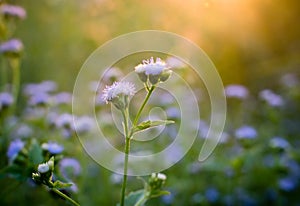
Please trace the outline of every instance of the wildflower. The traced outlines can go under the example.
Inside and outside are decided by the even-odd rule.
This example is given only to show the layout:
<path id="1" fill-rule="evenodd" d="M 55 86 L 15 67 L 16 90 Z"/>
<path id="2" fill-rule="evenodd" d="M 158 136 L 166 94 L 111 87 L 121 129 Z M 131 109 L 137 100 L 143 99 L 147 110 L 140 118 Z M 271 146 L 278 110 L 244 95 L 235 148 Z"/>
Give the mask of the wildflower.
<path id="1" fill-rule="evenodd" d="M 274 93 L 270 90 L 266 89 L 267 90 L 264 90 L 259 93 L 259 97 L 263 100 L 267 102 L 270 106 L 277 107 L 281 106 L 285 103 L 284 102 L 281 96 Z"/>
<path id="2" fill-rule="evenodd" d="M 290 146 L 289 142 L 285 139 L 281 137 L 273 137 L 270 141 L 270 145 L 272 148 L 276 148 L 284 150 L 289 148 Z"/>
<path id="3" fill-rule="evenodd" d="M 20 54 L 23 50 L 23 44 L 20 40 L 16 39 L 12 39 L 0 44 L 0 53 L 2 53 L 9 56 L 19 56 Z"/>
<path id="4" fill-rule="evenodd" d="M 5 16 L 8 17 L 12 17 L 17 18 L 22 20 L 26 18 L 26 12 L 22 7 L 13 5 L 5 4 L 0 7 L 0 13 Z"/>
<path id="5" fill-rule="evenodd" d="M 75 120 L 76 124 L 75 124 L 73 129 L 75 130 L 76 128 L 76 132 L 79 133 L 84 133 L 90 131 L 94 126 L 94 122 L 93 118 L 87 116 L 83 116 L 81 117 L 77 117 Z"/>
<path id="6" fill-rule="evenodd" d="M 12 106 L 13 101 L 13 97 L 10 93 L 4 92 L 2 93 L 0 93 L 0 111 L 1 109 L 1 108 L 10 106 L 11 104 Z"/>
<path id="7" fill-rule="evenodd" d="M 72 177 L 77 176 L 81 173 L 81 168 L 80 164 L 77 159 L 71 158 L 65 158 L 61 160 L 59 164 L 59 169 L 61 173 L 64 177 L 64 178 L 68 179 L 72 179 Z"/>
<path id="8" fill-rule="evenodd" d="M 57 88 L 57 84 L 55 82 L 51 81 L 42 81 L 44 82 L 33 84 L 27 84 L 24 89 L 24 93 L 28 96 L 30 96 L 34 95 L 38 93 L 47 93 L 55 91 Z"/>
<path id="9" fill-rule="evenodd" d="M 246 126 L 243 126 L 239 128 L 235 131 L 235 136 L 240 139 L 252 139 L 256 137 L 257 136 L 257 132 L 256 131 L 253 127 L 245 125 Z"/>
<path id="10" fill-rule="evenodd" d="M 113 85 L 109 86 L 105 86 L 107 87 L 103 90 L 103 95 L 102 97 L 103 99 L 106 103 L 111 102 L 113 103 L 115 107 L 121 110 L 126 108 L 128 107 L 129 97 L 131 97 L 136 93 L 134 84 L 130 82 L 114 82 Z"/>
<path id="11" fill-rule="evenodd" d="M 143 60 L 143 63 L 135 67 L 135 71 L 138 75 L 141 81 L 145 83 L 146 83 L 148 79 L 153 86 L 159 82 L 163 82 L 167 80 L 170 76 L 172 72 L 167 66 L 166 63 L 159 58 L 156 59 L 156 62 L 152 56 L 151 58 L 147 60 Z"/>
<path id="12" fill-rule="evenodd" d="M 52 154 L 61 154 L 59 153 L 63 152 L 64 148 L 63 146 L 58 144 L 55 142 L 48 141 L 50 142 L 46 143 L 43 143 L 42 145 L 42 149 L 49 151 Z"/>
<path id="13" fill-rule="evenodd" d="M 111 67 L 113 68 L 109 68 L 105 70 L 103 77 L 103 81 L 109 82 L 113 82 L 118 80 L 119 78 L 123 76 L 123 74 L 121 70 L 120 69 L 116 67 Z"/>
<path id="14" fill-rule="evenodd" d="M 166 60 L 166 64 L 171 67 L 174 68 L 183 68 L 187 66 L 182 62 L 182 61 L 177 58 L 173 57 L 168 57 Z"/>
<path id="15" fill-rule="evenodd" d="M 299 83 L 299 81 L 296 75 L 292 73 L 287 73 L 289 74 L 286 74 L 283 76 L 282 77 L 280 80 L 281 84 L 282 84 L 287 87 L 290 88 L 296 87 Z"/>
<path id="16" fill-rule="evenodd" d="M 41 93 L 36 93 L 30 97 L 29 101 L 29 105 L 34 106 L 41 105 L 39 106 L 44 105 L 45 105 L 49 104 L 51 99 L 50 95 L 49 95 L 46 93 L 45 93 L 39 92 Z"/>
<path id="17" fill-rule="evenodd" d="M 165 183 L 165 182 L 167 178 L 168 177 L 164 174 L 160 173 L 152 173 L 150 178 L 149 179 L 149 185 L 152 193 L 155 193 L 155 191 L 160 190 Z"/>
<path id="18" fill-rule="evenodd" d="M 38 172 L 43 173 L 47 173 L 50 169 L 50 168 L 48 164 L 49 163 L 41 163 L 43 164 L 39 164 L 38 167 Z"/>
<path id="19" fill-rule="evenodd" d="M 8 157 L 10 163 L 12 163 L 15 158 L 16 158 L 20 151 L 24 148 L 25 144 L 24 142 L 19 139 L 15 139 L 17 140 L 12 141 L 9 146 L 7 153 L 7 157 Z"/>
<path id="20" fill-rule="evenodd" d="M 282 178 L 278 180 L 278 184 L 279 188 L 283 190 L 284 191 L 291 191 L 296 188 L 297 181 L 295 181 L 295 179 L 291 177 L 284 177 L 286 178 Z"/>
<path id="21" fill-rule="evenodd" d="M 234 84 L 226 86 L 225 91 L 226 96 L 230 98 L 246 99 L 247 98 L 249 93 L 247 88 L 241 85 L 235 85 Z"/>
<path id="22" fill-rule="evenodd" d="M 57 105 L 62 104 L 70 104 L 72 101 L 72 95 L 70 93 L 66 92 L 62 92 L 60 93 L 59 93 L 54 96 L 54 100 Z"/>
<path id="23" fill-rule="evenodd" d="M 67 113 L 64 113 L 56 117 L 55 122 L 54 122 L 56 127 L 59 128 L 73 128 L 73 116 L 71 114 Z"/>
<path id="24" fill-rule="evenodd" d="M 217 189 L 213 188 L 208 188 L 205 192 L 205 196 L 208 201 L 212 203 L 213 203 L 217 201 L 219 197 L 219 193 Z"/>

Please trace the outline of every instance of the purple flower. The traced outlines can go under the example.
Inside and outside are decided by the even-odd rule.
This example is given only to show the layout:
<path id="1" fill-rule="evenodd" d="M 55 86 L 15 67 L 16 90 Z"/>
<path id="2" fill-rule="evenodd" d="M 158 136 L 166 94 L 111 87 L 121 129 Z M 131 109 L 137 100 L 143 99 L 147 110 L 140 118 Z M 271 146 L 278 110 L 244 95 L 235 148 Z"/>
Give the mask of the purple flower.
<path id="1" fill-rule="evenodd" d="M 247 98 L 249 93 L 247 88 L 241 85 L 236 85 L 232 84 L 234 85 L 228 85 L 225 89 L 225 93 L 227 97 L 232 98 L 230 97 L 241 99 L 245 99 Z"/>
<path id="2" fill-rule="evenodd" d="M 235 136 L 240 139 L 252 139 L 256 137 L 257 136 L 257 132 L 256 131 L 253 127 L 245 125 L 246 126 L 243 126 L 239 128 L 235 131 Z"/>
<path id="3" fill-rule="evenodd" d="M 59 164 L 59 169 L 61 173 L 65 178 L 70 180 L 73 176 L 74 177 L 78 176 L 81 172 L 81 168 L 80 164 L 78 160 L 73 158 L 65 158 L 61 160 Z"/>
<path id="4" fill-rule="evenodd" d="M 70 104 L 72 101 L 72 95 L 70 93 L 66 92 L 63 92 L 59 93 L 54 96 L 54 100 L 56 104 Z"/>
<path id="5" fill-rule="evenodd" d="M 219 197 L 219 192 L 214 188 L 208 188 L 205 192 L 205 196 L 208 201 L 212 203 L 217 201 Z"/>
<path id="6" fill-rule="evenodd" d="M 13 97 L 10 93 L 4 92 L 2 93 L 0 93 L 0 111 L 2 107 L 6 107 L 10 106 L 13 102 Z"/>
<path id="7" fill-rule="evenodd" d="M 40 105 L 46 105 L 50 103 L 51 97 L 46 93 L 36 93 L 30 97 L 29 101 L 29 105 L 33 106 Z"/>
<path id="8" fill-rule="evenodd" d="M 19 55 L 22 51 L 24 47 L 22 42 L 20 40 L 16 39 L 12 39 L 10 40 L 9 40 L 1 44 L 0 45 L 0 53 L 3 53 L 8 55 L 12 54 L 13 55 Z"/>
<path id="9" fill-rule="evenodd" d="M 94 122 L 93 118 L 87 116 L 83 116 L 81 117 L 77 117 L 75 120 L 76 124 L 75 124 L 73 129 L 75 130 L 76 128 L 76 132 L 79 133 L 84 133 L 90 131 L 94 126 L 95 125 Z"/>
<path id="10" fill-rule="evenodd" d="M 289 142 L 285 139 L 281 137 L 273 137 L 270 141 L 270 145 L 272 148 L 287 149 L 291 146 L 290 145 Z"/>
<path id="11" fill-rule="evenodd" d="M 270 106 L 274 107 L 278 107 L 283 105 L 284 103 L 284 101 L 281 96 L 274 93 L 270 90 L 266 89 L 267 90 L 264 90 L 259 93 L 259 97 L 263 100 L 267 102 Z"/>
<path id="12" fill-rule="evenodd" d="M 55 123 L 56 127 L 61 128 L 73 128 L 73 117 L 72 115 L 68 113 L 65 113 L 60 115 L 55 119 Z"/>
<path id="13" fill-rule="evenodd" d="M 48 141 L 50 142 L 46 143 L 43 143 L 42 145 L 42 149 L 49 151 L 52 154 L 61 154 L 59 153 L 63 152 L 64 148 L 63 146 L 58 144 L 55 142 Z"/>
<path id="14" fill-rule="evenodd" d="M 294 189 L 295 189 L 296 185 L 297 180 L 296 182 L 295 179 L 294 179 L 290 177 L 284 177 L 286 178 L 281 178 L 278 182 L 278 184 L 279 188 L 283 190 L 288 192 Z"/>
<path id="15" fill-rule="evenodd" d="M 9 146 L 7 153 L 7 157 L 8 157 L 10 163 L 14 162 L 13 161 L 17 156 L 20 151 L 24 148 L 25 144 L 24 142 L 19 139 L 15 139 L 17 140 L 12 141 Z"/>
<path id="16" fill-rule="evenodd" d="M 296 75 L 291 73 L 287 73 L 289 74 L 286 74 L 283 76 L 282 77 L 280 80 L 283 85 L 289 88 L 296 87 L 299 83 L 299 81 Z"/>
<path id="17" fill-rule="evenodd" d="M 38 93 L 47 93 L 55 91 L 57 88 L 57 84 L 55 82 L 51 81 L 43 81 L 43 82 L 35 84 L 27 84 L 24 89 L 24 93 L 28 96 L 30 96 L 34 95 Z"/>
<path id="18" fill-rule="evenodd" d="M 0 7 L 0 13 L 5 16 L 15 17 L 20 19 L 22 20 L 26 18 L 26 12 L 22 7 L 13 5 L 5 4 Z"/>

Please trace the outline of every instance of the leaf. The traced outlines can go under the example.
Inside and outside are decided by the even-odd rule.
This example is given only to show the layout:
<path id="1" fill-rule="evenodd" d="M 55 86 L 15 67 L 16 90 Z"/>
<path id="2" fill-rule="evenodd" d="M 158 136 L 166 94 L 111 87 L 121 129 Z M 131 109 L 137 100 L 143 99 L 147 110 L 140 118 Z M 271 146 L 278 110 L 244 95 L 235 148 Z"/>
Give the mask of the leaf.
<path id="1" fill-rule="evenodd" d="M 143 189 L 139 190 L 129 193 L 128 196 L 125 197 L 125 206 L 142 206 L 146 201 L 147 199 L 145 197 L 145 191 L 146 190 Z M 118 203 L 117 206 L 120 206 L 120 203 Z M 138 202 L 138 205 L 137 204 Z"/>
<path id="2" fill-rule="evenodd" d="M 168 124 L 175 123 L 174 121 L 170 120 L 158 120 L 152 121 L 149 120 L 142 122 L 136 126 L 133 130 L 133 134 L 134 133 L 148 129 L 154 127 Z"/>
<path id="3" fill-rule="evenodd" d="M 161 190 L 156 192 L 152 194 L 151 193 L 151 198 L 157 197 L 165 195 L 170 195 L 170 192 L 169 191 Z"/>
<path id="4" fill-rule="evenodd" d="M 29 160 L 34 164 L 38 164 L 42 163 L 43 160 L 42 149 L 35 139 L 33 139 L 31 145 L 30 149 L 29 150 Z"/>
<path id="5" fill-rule="evenodd" d="M 71 183 L 64 183 L 58 180 L 53 183 L 53 188 L 60 189 L 71 187 L 73 184 Z"/>

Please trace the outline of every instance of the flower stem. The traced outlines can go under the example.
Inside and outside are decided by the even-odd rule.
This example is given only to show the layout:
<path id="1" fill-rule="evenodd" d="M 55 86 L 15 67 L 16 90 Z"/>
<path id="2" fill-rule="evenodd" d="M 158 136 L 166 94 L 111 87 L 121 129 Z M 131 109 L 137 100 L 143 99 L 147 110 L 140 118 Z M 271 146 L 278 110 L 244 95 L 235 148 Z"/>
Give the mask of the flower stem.
<path id="1" fill-rule="evenodd" d="M 80 206 L 80 204 L 75 201 L 71 198 L 66 195 L 57 189 L 53 188 L 52 191 L 56 192 L 55 193 L 69 201 L 76 206 Z"/>
<path id="2" fill-rule="evenodd" d="M 9 60 L 10 66 L 12 70 L 12 83 L 13 89 L 12 87 L 12 92 L 14 99 L 14 104 L 12 109 L 14 113 L 15 112 L 17 101 L 19 91 L 20 83 L 20 63 L 19 58 L 12 58 L 10 59 Z"/>
<path id="3" fill-rule="evenodd" d="M 143 110 L 151 95 L 155 88 L 155 86 L 152 86 L 149 90 L 146 97 L 145 98 L 143 103 L 138 111 L 138 112 L 135 118 L 133 123 L 133 127 L 135 127 L 137 124 Z"/>
<path id="4" fill-rule="evenodd" d="M 128 133 L 129 133 L 128 122 L 129 115 L 128 108 L 126 108 L 126 109 L 122 111 L 122 113 L 124 121 L 124 129 L 125 143 L 125 147 L 124 151 L 125 153 L 124 162 L 123 179 L 121 195 L 121 199 L 120 204 L 122 206 L 124 206 L 125 202 L 125 195 L 127 180 L 128 164 L 130 148 L 130 137 Z"/>

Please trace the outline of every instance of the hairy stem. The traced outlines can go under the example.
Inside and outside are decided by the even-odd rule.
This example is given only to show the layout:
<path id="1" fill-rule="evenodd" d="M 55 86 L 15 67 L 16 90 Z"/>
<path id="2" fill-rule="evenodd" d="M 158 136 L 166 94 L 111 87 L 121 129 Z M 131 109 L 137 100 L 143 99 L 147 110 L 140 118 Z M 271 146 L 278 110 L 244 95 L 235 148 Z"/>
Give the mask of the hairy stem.
<path id="1" fill-rule="evenodd" d="M 80 206 L 80 204 L 75 201 L 71 198 L 66 195 L 57 189 L 53 188 L 52 191 L 53 191 L 57 194 L 70 202 L 76 206 Z"/>

